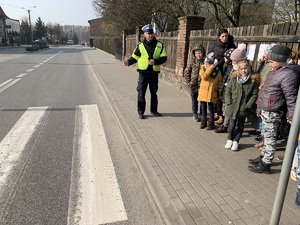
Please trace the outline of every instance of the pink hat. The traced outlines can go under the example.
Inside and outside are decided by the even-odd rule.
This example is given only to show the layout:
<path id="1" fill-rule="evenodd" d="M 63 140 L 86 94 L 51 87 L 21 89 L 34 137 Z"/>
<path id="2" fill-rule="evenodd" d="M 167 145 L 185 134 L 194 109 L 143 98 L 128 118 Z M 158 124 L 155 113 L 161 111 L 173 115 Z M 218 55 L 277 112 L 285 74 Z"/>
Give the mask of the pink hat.
<path id="1" fill-rule="evenodd" d="M 231 53 L 230 58 L 232 61 L 240 61 L 241 59 L 245 59 L 246 57 L 246 44 L 242 43 L 238 45 L 238 48 L 237 48 Z"/>

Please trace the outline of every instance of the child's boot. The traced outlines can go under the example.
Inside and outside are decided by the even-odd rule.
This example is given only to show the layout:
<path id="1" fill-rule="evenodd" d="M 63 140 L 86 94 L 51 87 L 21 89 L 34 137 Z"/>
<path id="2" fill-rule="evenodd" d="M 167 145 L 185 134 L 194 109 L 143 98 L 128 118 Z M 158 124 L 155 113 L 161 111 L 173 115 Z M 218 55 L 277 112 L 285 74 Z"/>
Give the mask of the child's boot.
<path id="1" fill-rule="evenodd" d="M 207 127 L 207 120 L 203 119 L 201 119 L 200 129 L 203 129 Z"/>
<path id="2" fill-rule="evenodd" d="M 221 115 L 217 121 L 215 121 L 215 124 L 219 125 L 223 124 L 224 121 L 222 116 Z"/>
<path id="3" fill-rule="evenodd" d="M 219 119 L 219 115 L 216 113 L 214 113 L 214 120 L 218 120 Z"/>
<path id="4" fill-rule="evenodd" d="M 213 121 L 208 121 L 206 130 L 214 130 L 215 129 L 215 125 Z"/>

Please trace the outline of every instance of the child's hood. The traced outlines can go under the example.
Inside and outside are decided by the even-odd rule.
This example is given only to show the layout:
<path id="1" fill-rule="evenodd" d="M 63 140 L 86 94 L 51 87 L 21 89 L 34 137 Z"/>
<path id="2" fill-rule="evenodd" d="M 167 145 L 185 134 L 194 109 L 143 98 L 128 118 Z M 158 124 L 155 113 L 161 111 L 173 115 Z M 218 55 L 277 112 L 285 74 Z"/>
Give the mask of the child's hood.
<path id="1" fill-rule="evenodd" d="M 206 55 L 206 52 L 204 47 L 201 43 L 200 45 L 196 45 L 192 50 L 192 53 L 195 58 L 195 51 L 198 50 L 202 52 L 203 56 L 203 59 Z"/>

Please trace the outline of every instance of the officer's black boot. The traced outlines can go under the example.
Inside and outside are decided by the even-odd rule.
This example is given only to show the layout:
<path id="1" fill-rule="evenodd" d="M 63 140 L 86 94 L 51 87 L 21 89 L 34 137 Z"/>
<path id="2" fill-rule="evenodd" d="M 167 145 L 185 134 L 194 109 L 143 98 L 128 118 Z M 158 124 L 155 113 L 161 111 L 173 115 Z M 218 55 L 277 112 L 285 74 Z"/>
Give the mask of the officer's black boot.
<path id="1" fill-rule="evenodd" d="M 271 172 L 270 168 L 270 164 L 266 164 L 262 161 L 261 160 L 258 164 L 250 166 L 248 166 L 248 168 L 251 172 L 258 173 L 266 173 L 270 174 Z"/>
<path id="2" fill-rule="evenodd" d="M 263 157 L 261 154 L 260 156 L 254 159 L 249 159 L 248 162 L 253 165 L 257 165 L 260 161 L 261 163 L 261 161 Z"/>

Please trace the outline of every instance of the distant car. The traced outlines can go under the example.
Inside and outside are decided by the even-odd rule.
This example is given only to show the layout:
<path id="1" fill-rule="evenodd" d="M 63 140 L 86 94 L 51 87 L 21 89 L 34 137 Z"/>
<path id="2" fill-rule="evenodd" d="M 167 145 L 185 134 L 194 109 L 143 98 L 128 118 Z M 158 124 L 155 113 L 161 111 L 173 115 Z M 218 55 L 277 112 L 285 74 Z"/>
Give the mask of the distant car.
<path id="1" fill-rule="evenodd" d="M 32 42 L 34 43 L 32 45 L 34 46 L 38 46 L 40 48 L 49 48 L 48 43 L 46 40 L 38 39 Z"/>

